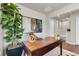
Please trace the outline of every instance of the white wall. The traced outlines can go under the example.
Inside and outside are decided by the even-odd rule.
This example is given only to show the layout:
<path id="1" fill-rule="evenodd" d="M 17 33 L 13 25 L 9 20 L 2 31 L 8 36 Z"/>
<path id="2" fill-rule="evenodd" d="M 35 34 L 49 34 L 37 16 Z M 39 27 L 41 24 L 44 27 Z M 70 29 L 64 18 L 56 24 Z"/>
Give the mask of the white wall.
<path id="1" fill-rule="evenodd" d="M 41 33 L 34 33 L 39 37 L 40 37 L 44 38 L 46 35 L 46 31 L 47 33 L 46 28 L 46 23 L 47 19 L 45 15 L 41 13 L 28 8 L 19 4 L 18 5 L 21 9 L 21 11 L 20 11 L 22 15 L 35 18 L 40 19 L 42 19 L 42 26 L 43 32 Z M 28 26 L 27 24 L 26 26 Z"/>
<path id="2" fill-rule="evenodd" d="M 1 24 L 0 27 L 0 55 L 2 55 L 3 49 L 3 31 L 1 27 Z M 0 21 L 1 19 L 1 10 L 0 12 Z M 0 7 L 1 9 L 1 5 L 0 3 Z"/>
<path id="3" fill-rule="evenodd" d="M 0 27 L 0 55 L 2 55 L 3 49 L 3 31 L 1 27 L 1 24 Z"/>

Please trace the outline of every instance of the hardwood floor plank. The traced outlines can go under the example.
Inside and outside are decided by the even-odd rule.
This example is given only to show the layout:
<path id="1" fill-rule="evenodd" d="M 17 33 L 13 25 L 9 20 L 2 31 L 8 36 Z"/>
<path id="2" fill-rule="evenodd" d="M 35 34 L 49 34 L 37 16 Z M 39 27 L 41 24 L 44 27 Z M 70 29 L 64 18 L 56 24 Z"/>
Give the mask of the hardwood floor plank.
<path id="1" fill-rule="evenodd" d="M 64 42 L 62 46 L 64 47 L 62 48 L 68 50 L 77 54 L 79 54 L 79 46 L 77 45 L 78 46 L 67 43 Z"/>

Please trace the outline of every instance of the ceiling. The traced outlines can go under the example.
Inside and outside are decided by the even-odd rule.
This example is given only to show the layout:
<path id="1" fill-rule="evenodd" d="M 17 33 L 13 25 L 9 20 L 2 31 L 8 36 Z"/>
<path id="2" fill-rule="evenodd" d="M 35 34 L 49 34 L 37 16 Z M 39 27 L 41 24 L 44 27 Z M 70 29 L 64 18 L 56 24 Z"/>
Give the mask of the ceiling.
<path id="1" fill-rule="evenodd" d="M 79 9 L 75 10 L 74 10 L 70 12 L 68 12 L 58 16 L 51 17 L 52 20 L 53 18 L 59 20 L 64 21 L 68 21 L 70 17 L 74 15 L 78 15 L 79 13 Z"/>
<path id="2" fill-rule="evenodd" d="M 66 6 L 70 4 L 71 3 L 19 3 L 22 5 L 36 11 L 41 12 L 45 14 L 47 14 L 53 12 Z"/>

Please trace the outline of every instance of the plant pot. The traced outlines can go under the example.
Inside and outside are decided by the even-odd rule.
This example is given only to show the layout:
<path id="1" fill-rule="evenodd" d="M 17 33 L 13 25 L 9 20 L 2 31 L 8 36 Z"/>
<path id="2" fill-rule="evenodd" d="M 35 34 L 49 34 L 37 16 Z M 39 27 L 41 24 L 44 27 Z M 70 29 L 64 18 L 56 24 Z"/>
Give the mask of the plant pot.
<path id="1" fill-rule="evenodd" d="M 8 56 L 21 56 L 21 55 L 23 51 L 23 47 L 21 46 L 19 47 L 14 48 L 10 49 L 6 49 L 8 50 L 6 52 Z"/>
<path id="2" fill-rule="evenodd" d="M 15 46 L 14 47 L 11 43 L 11 46 L 8 46 L 6 50 L 6 54 L 9 56 L 21 56 L 22 53 L 24 49 L 24 43 L 22 42 L 20 43 L 19 43 Z"/>

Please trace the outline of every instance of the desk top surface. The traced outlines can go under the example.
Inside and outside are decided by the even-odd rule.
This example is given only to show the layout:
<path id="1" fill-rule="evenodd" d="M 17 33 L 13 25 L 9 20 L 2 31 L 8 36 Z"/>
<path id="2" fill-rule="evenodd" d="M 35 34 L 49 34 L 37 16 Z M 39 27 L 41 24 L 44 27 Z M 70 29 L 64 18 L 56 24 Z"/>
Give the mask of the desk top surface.
<path id="1" fill-rule="evenodd" d="M 42 40 L 37 40 L 33 42 L 27 42 L 26 45 L 27 47 L 31 52 L 43 47 L 56 42 L 57 41 L 59 41 L 53 37 L 48 37 Z"/>

